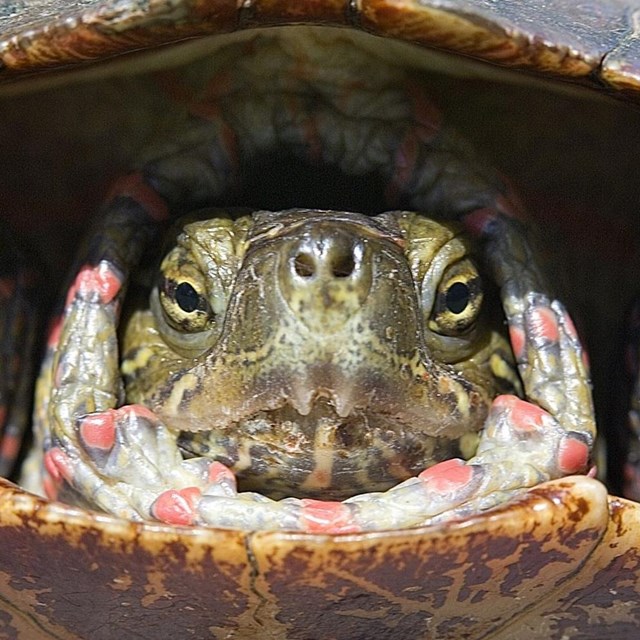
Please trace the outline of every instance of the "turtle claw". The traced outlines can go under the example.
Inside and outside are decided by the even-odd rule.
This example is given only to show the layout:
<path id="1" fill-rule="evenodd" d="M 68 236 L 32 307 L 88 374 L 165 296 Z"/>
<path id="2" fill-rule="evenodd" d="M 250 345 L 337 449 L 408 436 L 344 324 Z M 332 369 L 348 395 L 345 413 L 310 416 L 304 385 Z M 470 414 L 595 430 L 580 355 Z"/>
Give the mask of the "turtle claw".
<path id="1" fill-rule="evenodd" d="M 179 491 L 172 489 L 165 491 L 159 495 L 152 505 L 150 512 L 152 517 L 164 523 L 175 525 L 189 525 L 193 524 L 196 518 L 196 506 L 201 496 L 200 490 L 195 487 L 191 487 Z"/>
<path id="2" fill-rule="evenodd" d="M 162 482 L 167 470 L 183 462 L 175 444 L 175 437 L 166 430 L 155 415 L 144 407 L 137 405 L 128 405 L 117 409 L 110 409 L 105 412 L 90 414 L 79 419 L 76 425 L 77 441 L 94 466 L 97 472 L 111 481 L 128 483 L 140 487 L 154 486 Z"/>
<path id="3" fill-rule="evenodd" d="M 451 459 L 437 464 L 420 473 L 418 477 L 422 482 L 425 491 L 436 496 L 441 500 L 448 500 L 454 503 L 464 501 L 477 487 L 481 479 L 481 467 L 467 464 L 462 459 Z"/>

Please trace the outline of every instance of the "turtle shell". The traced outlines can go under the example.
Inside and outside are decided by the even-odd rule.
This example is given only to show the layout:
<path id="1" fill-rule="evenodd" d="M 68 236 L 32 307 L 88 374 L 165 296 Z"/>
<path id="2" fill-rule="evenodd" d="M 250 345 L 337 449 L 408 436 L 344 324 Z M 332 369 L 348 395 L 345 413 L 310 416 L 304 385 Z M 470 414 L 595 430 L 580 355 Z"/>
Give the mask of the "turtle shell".
<path id="1" fill-rule="evenodd" d="M 237 30 L 303 23 L 360 30 L 373 48 L 391 47 L 389 55 L 403 54 L 413 66 L 435 68 L 434 91 L 446 114 L 516 182 L 528 208 L 550 230 L 546 249 L 559 260 L 575 304 L 593 312 L 585 322 L 595 361 L 604 363 L 594 374 L 596 389 L 609 389 L 610 371 L 601 350 L 632 291 L 639 240 L 633 210 L 640 197 L 637 179 L 640 118 L 632 106 L 596 97 L 594 87 L 635 101 L 640 79 L 633 7 L 613 0 L 575 4 L 562 0 L 536 7 L 526 2 L 396 2 L 391 0 L 294 2 L 207 2 L 19 2 L 0 6 L 0 80 L 5 82 L 0 122 L 6 168 L 2 183 L 7 221 L 37 244 L 51 273 L 63 272 L 78 233 L 111 177 L 128 164 L 141 122 L 125 112 L 105 86 L 136 87 L 128 65 L 155 73 L 170 57 Z M 571 638 L 619 637 L 634 638 L 640 623 L 637 529 L 640 512 L 637 504 L 610 496 L 596 480 L 573 478 L 542 485 L 493 512 L 446 526 L 365 534 L 324 535 L 229 531 L 132 523 L 40 500 L 3 481 L 0 492 L 0 540 L 5 551 L 0 560 L 0 628 L 5 637 L 35 638 L 192 637 L 265 638 Z M 528 71 L 527 82 L 453 57 L 432 57 L 433 48 Z M 537 82 L 540 76 L 570 80 L 560 91 Z M 154 109 L 154 95 L 137 92 L 142 111 Z M 159 48 L 150 59 L 131 52 Z M 610 394 L 603 391 L 599 406 L 608 407 Z M 115 121 L 122 135 L 110 144 Z M 103 62 L 124 53 L 113 68 Z M 71 159 L 87 158 L 80 170 Z M 623 160 L 611 161 L 623 149 Z"/>
<path id="2" fill-rule="evenodd" d="M 265 26 L 296 24 L 334 25 L 361 29 L 367 32 L 475 57 L 498 64 L 579 80 L 597 87 L 637 91 L 640 83 L 639 54 L 635 28 L 638 9 L 625 0 L 591 0 L 577 5 L 569 0 L 553 0 L 540 5 L 520 0 L 509 2 L 491 2 L 487 0 L 464 0 L 459 2 L 367 0 L 348 2 L 344 0 L 319 0 L 301 5 L 285 0 L 235 2 L 231 0 L 204 0 L 197 2 L 161 0 L 152 4 L 140 1 L 110 2 L 87 0 L 77 3 L 54 0 L 14 0 L 2 4 L 0 15 L 0 56 L 6 77 L 43 68 L 75 65 L 145 48 L 150 48 L 191 38 Z"/>
<path id="3" fill-rule="evenodd" d="M 0 497 L 0 542 L 11 551 L 2 561 L 0 593 L 3 601 L 1 623 L 4 637 L 45 638 L 182 637 L 273 638 L 456 638 L 558 638 L 565 637 L 600 638 L 604 627 L 611 638 L 632 638 L 638 628 L 637 575 L 640 559 L 633 530 L 640 524 L 637 506 L 629 501 L 606 497 L 605 488 L 595 480 L 575 478 L 542 485 L 494 513 L 445 527 L 337 536 L 181 528 L 127 522 L 36 499 L 3 481 Z"/>

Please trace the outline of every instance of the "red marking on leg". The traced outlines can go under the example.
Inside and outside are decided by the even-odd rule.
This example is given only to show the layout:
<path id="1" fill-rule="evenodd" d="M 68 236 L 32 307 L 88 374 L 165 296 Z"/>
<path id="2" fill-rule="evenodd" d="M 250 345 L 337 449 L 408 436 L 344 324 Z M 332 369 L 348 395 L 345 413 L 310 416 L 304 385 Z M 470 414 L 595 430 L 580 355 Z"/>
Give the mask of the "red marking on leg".
<path id="1" fill-rule="evenodd" d="M 213 76 L 208 82 L 203 93 L 203 97 L 202 100 L 206 100 L 214 102 L 218 102 L 221 97 L 228 95 L 234 90 L 234 78 L 232 73 L 228 71 L 223 71 Z"/>
<path id="2" fill-rule="evenodd" d="M 150 186 L 145 182 L 142 173 L 136 172 L 119 179 L 114 183 L 107 197 L 108 202 L 120 197 L 130 198 L 140 205 L 151 219 L 158 221 L 162 221 L 167 219 L 169 215 L 169 209 L 167 204 L 163 198 Z"/>
<path id="3" fill-rule="evenodd" d="M 361 529 L 358 524 L 354 521 L 352 513 L 347 505 L 339 502 L 321 501 L 310 499 L 302 499 L 301 503 L 303 507 L 300 519 L 301 526 L 304 531 L 312 533 L 352 533 L 359 532 Z"/>
<path id="4" fill-rule="evenodd" d="M 197 103 L 190 106 L 189 111 L 194 115 L 208 121 L 215 122 L 219 129 L 218 136 L 216 140 L 220 149 L 224 152 L 228 162 L 234 171 L 237 171 L 240 163 L 239 158 L 239 147 L 236 134 L 234 130 L 225 119 L 223 113 L 215 103 Z"/>
<path id="5" fill-rule="evenodd" d="M 305 141 L 308 150 L 307 154 L 310 162 L 313 164 L 320 164 L 323 159 L 323 148 L 316 120 L 313 114 L 308 114 L 308 116 L 305 120 L 303 126 Z"/>
<path id="6" fill-rule="evenodd" d="M 231 480 L 235 485 L 236 479 L 234 474 L 226 465 L 216 461 L 210 464 L 208 472 L 208 479 L 211 483 L 216 484 L 225 480 Z"/>
<path id="7" fill-rule="evenodd" d="M 490 227 L 498 218 L 499 214 L 492 208 L 481 208 L 466 214 L 463 219 L 463 223 L 466 230 L 475 237 L 479 238 L 488 234 Z"/>
<path id="8" fill-rule="evenodd" d="M 493 408 L 506 409 L 510 410 L 513 406 L 514 407 L 517 402 L 521 401 L 521 399 L 514 395 L 507 394 L 503 394 L 495 397 L 492 404 Z"/>
<path id="9" fill-rule="evenodd" d="M 119 277 L 108 262 L 103 260 L 96 266 L 86 265 L 80 268 L 73 284 L 68 291 L 66 301 L 67 306 L 77 297 L 83 300 L 92 301 L 97 297 L 100 303 L 105 304 L 109 304 L 115 297 L 121 289 L 122 283 Z"/>
<path id="10" fill-rule="evenodd" d="M 586 443 L 581 440 L 568 436 L 560 444 L 558 452 L 558 457 L 557 462 L 559 470 L 564 474 L 571 474 L 584 472 L 587 466 L 590 454 L 590 450 Z"/>
<path id="11" fill-rule="evenodd" d="M 43 488 L 45 496 L 50 500 L 57 500 L 59 492 L 59 483 L 56 483 L 49 475 L 45 473 L 43 480 Z"/>
<path id="12" fill-rule="evenodd" d="M 187 487 L 179 491 L 179 494 L 190 504 L 191 510 L 195 512 L 197 507 L 198 503 L 202 496 L 202 491 L 197 487 Z"/>
<path id="13" fill-rule="evenodd" d="M 419 154 L 419 150 L 420 146 L 419 141 L 414 132 L 410 130 L 401 142 L 396 152 L 393 164 L 394 172 L 385 190 L 385 198 L 388 205 L 392 206 L 397 202 L 400 196 L 404 191 L 414 173 L 415 167 Z"/>
<path id="14" fill-rule="evenodd" d="M 195 106 L 209 103 L 216 104 L 221 96 L 228 95 L 233 88 L 233 75 L 229 72 L 220 72 L 213 76 L 201 90 L 188 85 L 183 77 L 174 70 L 163 70 L 154 74 L 155 82 L 171 101 L 184 106 L 190 109 Z"/>
<path id="15" fill-rule="evenodd" d="M 412 107 L 412 111 L 415 121 L 421 126 L 418 130 L 420 133 L 419 137 L 424 142 L 430 142 L 440 132 L 442 125 L 442 117 L 440 112 L 434 104 L 427 97 L 422 86 L 417 82 L 409 80 L 406 84 L 406 92 L 411 101 Z"/>
<path id="16" fill-rule="evenodd" d="M 421 472 L 418 476 L 421 480 L 428 484 L 428 488 L 438 493 L 448 493 L 462 488 L 472 480 L 473 476 L 473 468 L 462 460 L 458 459 L 451 459 L 437 464 Z"/>
<path id="17" fill-rule="evenodd" d="M 154 74 L 154 79 L 159 88 L 168 96 L 170 100 L 176 103 L 185 105 L 189 103 L 193 96 L 193 90 L 188 88 L 183 79 L 175 70 L 162 70 Z"/>
<path id="18" fill-rule="evenodd" d="M 220 116 L 217 121 L 220 127 L 220 134 L 218 138 L 219 143 L 225 154 L 229 164 L 234 171 L 238 170 L 240 163 L 240 152 L 236 133 L 232 127 Z"/>
<path id="19" fill-rule="evenodd" d="M 224 123 L 222 111 L 215 102 L 197 102 L 189 105 L 189 112 L 193 115 L 208 121 Z"/>
<path id="20" fill-rule="evenodd" d="M 323 146 L 315 116 L 313 113 L 309 113 L 306 107 L 305 102 L 292 94 L 285 102 L 288 111 L 290 120 L 301 134 L 307 150 L 307 157 L 312 164 L 317 164 L 321 162 L 323 158 Z"/>
<path id="21" fill-rule="evenodd" d="M 501 194 L 495 199 L 495 204 L 497 211 L 509 218 L 524 219 L 526 216 L 524 207 L 513 191 L 510 191 L 506 194 Z"/>
<path id="22" fill-rule="evenodd" d="M 169 524 L 178 525 L 189 525 L 193 523 L 195 516 L 193 505 L 193 494 L 186 490 L 180 491 L 171 489 L 164 492 L 156 499 L 151 509 L 152 516 L 158 520 Z"/>
<path id="23" fill-rule="evenodd" d="M 2 405 L 1 407 L 0 405 L 0 426 L 4 425 L 7 415 L 7 410 L 6 406 Z"/>
<path id="24" fill-rule="evenodd" d="M 0 458 L 7 460 L 15 460 L 20 452 L 21 444 L 21 439 L 13 434 L 4 434 L 0 448 Z M 2 424 L 2 420 L 0 418 L 0 424 Z"/>
<path id="25" fill-rule="evenodd" d="M 59 389 L 62 383 L 63 376 L 65 368 L 65 362 L 64 358 L 61 358 L 56 367 L 52 377 L 52 382 L 54 389 Z"/>
<path id="26" fill-rule="evenodd" d="M 83 442 L 86 447 L 108 451 L 112 449 L 115 443 L 116 426 L 115 422 L 116 418 L 116 410 L 110 410 L 105 412 L 96 414 L 89 415 L 82 419 L 79 428 L 79 434 Z"/>
<path id="27" fill-rule="evenodd" d="M 157 415 L 148 408 L 143 405 L 137 404 L 132 404 L 130 405 L 126 405 L 116 410 L 116 413 L 126 416 L 134 416 L 134 417 L 146 420 L 152 423 L 156 423 L 159 421 Z"/>
<path id="28" fill-rule="evenodd" d="M 73 472 L 72 465 L 67 454 L 63 450 L 58 447 L 54 447 L 45 453 L 43 462 L 45 469 L 54 481 L 59 482 L 64 480 L 70 484 L 73 477 Z"/>
<path id="29" fill-rule="evenodd" d="M 578 333 L 575 325 L 570 315 L 565 311 L 563 314 L 563 322 L 566 333 L 573 339 L 576 340 L 578 339 Z"/>
<path id="30" fill-rule="evenodd" d="M 60 341 L 60 337 L 62 332 L 63 322 L 63 316 L 58 316 L 51 321 L 49 331 L 48 329 L 47 346 L 50 349 L 55 349 L 58 345 Z"/>
<path id="31" fill-rule="evenodd" d="M 559 339 L 559 329 L 555 313 L 548 307 L 539 306 L 534 308 L 529 312 L 528 323 L 533 339 L 541 339 L 550 342 L 557 342 Z"/>
<path id="32" fill-rule="evenodd" d="M 233 88 L 233 76 L 227 72 L 218 73 L 212 78 L 198 95 L 195 88 L 188 86 L 180 76 L 174 71 L 164 71 L 156 74 L 156 81 L 171 100 L 186 107 L 191 115 L 216 123 L 219 127 L 218 143 L 225 154 L 230 165 L 236 170 L 239 166 L 239 147 L 236 134 L 232 127 L 226 122 L 224 114 L 220 108 L 220 97 L 231 92 Z"/>
<path id="33" fill-rule="evenodd" d="M 509 325 L 509 334 L 511 346 L 515 357 L 517 361 L 521 361 L 525 355 L 525 345 L 526 343 L 524 330 L 520 326 Z"/>
<path id="34" fill-rule="evenodd" d="M 514 429 L 519 432 L 531 432 L 538 431 L 543 428 L 544 420 L 549 414 L 544 410 L 532 403 L 513 396 L 513 400 L 510 407 L 510 411 L 511 423 Z"/>

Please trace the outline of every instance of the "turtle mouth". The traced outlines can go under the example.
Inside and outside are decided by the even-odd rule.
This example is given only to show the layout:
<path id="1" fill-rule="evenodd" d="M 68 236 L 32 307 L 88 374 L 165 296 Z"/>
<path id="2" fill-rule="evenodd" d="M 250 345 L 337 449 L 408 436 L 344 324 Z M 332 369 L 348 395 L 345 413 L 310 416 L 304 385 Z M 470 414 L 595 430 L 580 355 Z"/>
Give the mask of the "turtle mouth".
<path id="1" fill-rule="evenodd" d="M 342 416 L 328 392 L 319 391 L 307 404 L 303 413 L 288 403 L 277 409 L 261 411 L 229 428 L 181 432 L 178 443 L 185 456 L 213 458 L 229 467 L 236 475 L 240 491 L 255 491 L 274 499 L 289 497 L 314 497 L 333 500 L 342 500 L 367 491 L 383 491 L 420 472 L 435 461 L 460 455 L 459 440 L 446 437 L 426 436 L 391 416 L 357 408 Z"/>

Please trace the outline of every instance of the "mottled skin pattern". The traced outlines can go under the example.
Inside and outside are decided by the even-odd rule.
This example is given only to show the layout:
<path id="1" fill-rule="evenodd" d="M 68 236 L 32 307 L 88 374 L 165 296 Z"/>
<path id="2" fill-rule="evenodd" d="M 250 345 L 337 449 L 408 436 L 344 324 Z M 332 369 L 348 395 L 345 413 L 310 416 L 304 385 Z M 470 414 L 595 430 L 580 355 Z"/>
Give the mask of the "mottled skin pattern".
<path id="1" fill-rule="evenodd" d="M 437 115 L 413 80 L 399 67 L 380 63 L 374 78 L 360 70 L 371 65 L 370 59 L 336 40 L 329 60 L 311 38 L 301 47 L 259 35 L 248 44 L 233 45 L 219 55 L 214 72 L 206 61 L 192 66 L 184 78 L 165 76 L 166 87 L 183 107 L 172 125 L 170 141 L 162 140 L 141 159 L 140 171 L 117 184 L 68 293 L 64 312 L 50 336 L 50 349 L 41 380 L 38 405 L 39 446 L 44 450 L 44 489 L 51 498 L 58 495 L 135 519 L 153 517 L 167 522 L 337 532 L 404 526 L 457 517 L 491 507 L 517 490 L 565 474 L 586 472 L 595 433 L 588 378 L 579 341 L 563 306 L 548 293 L 502 182 L 481 167 L 463 143 L 442 128 Z M 135 405 L 118 408 L 122 395 L 117 358 L 117 325 L 125 285 L 146 244 L 155 237 L 159 222 L 215 201 L 241 180 L 246 166 L 276 149 L 312 163 L 336 164 L 346 174 L 374 173 L 385 186 L 387 206 L 399 205 L 445 219 L 458 220 L 480 243 L 500 293 L 527 402 L 512 396 L 497 396 L 489 411 L 476 453 L 468 462 L 455 459 L 438 464 L 386 492 L 338 503 L 310 500 L 274 502 L 254 495 L 236 495 L 233 476 L 222 464 L 182 459 L 171 435 L 150 409 Z M 145 466 L 109 464 L 109 455 L 116 447 L 144 452 Z M 347 56 L 352 75 L 344 73 Z"/>
<path id="2" fill-rule="evenodd" d="M 187 225 L 161 266 L 150 299 L 127 320 L 122 342 L 126 402 L 147 406 L 174 433 L 182 432 L 178 442 L 185 451 L 222 462 L 237 474 L 242 490 L 253 489 L 271 497 L 299 496 L 338 500 L 366 491 L 384 491 L 443 459 L 473 455 L 493 397 L 520 388 L 507 341 L 501 334 L 501 314 L 491 314 L 491 300 L 483 306 L 484 287 L 470 252 L 472 243 L 453 228 L 414 214 L 395 212 L 372 217 L 331 211 L 290 210 L 278 213 L 261 212 L 236 220 L 220 217 Z"/>

